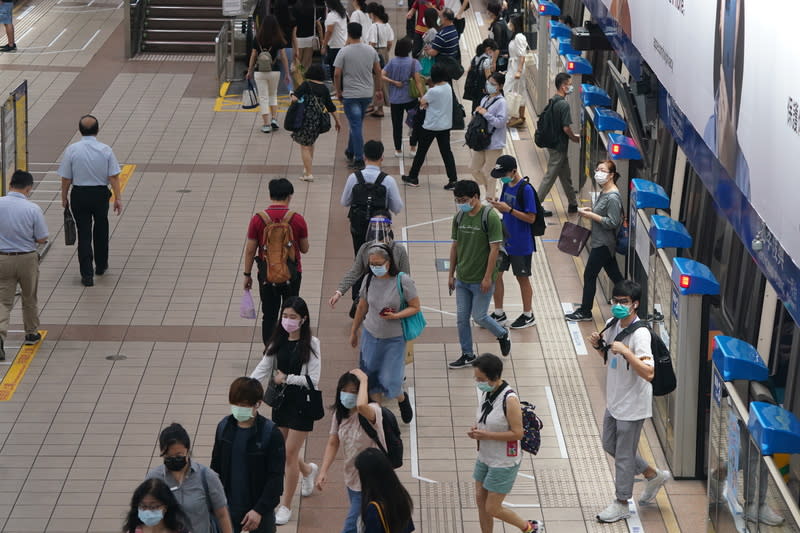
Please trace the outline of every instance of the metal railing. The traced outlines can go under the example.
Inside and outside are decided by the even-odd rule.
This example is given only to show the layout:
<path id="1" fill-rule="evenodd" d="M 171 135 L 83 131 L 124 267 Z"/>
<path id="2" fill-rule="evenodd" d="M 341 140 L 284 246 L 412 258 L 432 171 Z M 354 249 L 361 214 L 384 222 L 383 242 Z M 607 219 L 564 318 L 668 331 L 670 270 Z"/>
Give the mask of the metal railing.
<path id="1" fill-rule="evenodd" d="M 217 79 L 220 84 L 228 81 L 229 71 L 232 73 L 233 67 L 233 61 L 230 57 L 230 21 L 226 21 L 215 38 L 215 54 Z"/>
<path id="2" fill-rule="evenodd" d="M 131 46 L 130 53 L 131 58 L 141 51 L 142 42 L 144 37 L 147 4 L 147 0 L 130 0 L 130 30 Z"/>

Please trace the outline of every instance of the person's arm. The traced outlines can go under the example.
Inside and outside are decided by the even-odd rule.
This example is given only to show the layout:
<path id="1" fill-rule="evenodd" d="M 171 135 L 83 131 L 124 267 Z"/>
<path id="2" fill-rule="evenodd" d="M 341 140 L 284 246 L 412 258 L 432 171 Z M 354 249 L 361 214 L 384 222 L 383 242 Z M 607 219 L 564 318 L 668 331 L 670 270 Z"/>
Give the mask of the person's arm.
<path id="1" fill-rule="evenodd" d="M 368 376 L 360 369 L 355 369 L 350 371 L 359 379 L 359 386 L 356 405 L 357 413 L 367 419 L 370 424 L 374 425 L 376 424 L 377 416 L 375 410 L 369 401 L 368 386 Z"/>
<path id="2" fill-rule="evenodd" d="M 319 340 L 315 337 L 311 337 L 311 351 L 308 362 L 305 366 L 305 373 L 298 374 L 290 374 L 285 377 L 285 383 L 302 387 L 308 388 L 308 383 L 306 375 L 310 377 L 313 385 L 317 389 L 321 372 L 321 362 L 320 345 Z"/>
<path id="3" fill-rule="evenodd" d="M 337 454 L 339 447 L 340 441 L 337 433 L 330 433 L 324 454 L 322 464 L 319 471 L 316 482 L 316 488 L 322 492 L 324 485 L 327 480 L 327 473 Z"/>
<path id="4" fill-rule="evenodd" d="M 325 27 L 324 38 L 320 49 L 325 50 L 328 46 L 329 40 L 333 34 L 335 27 L 335 22 L 334 24 L 330 24 Z"/>
<path id="5" fill-rule="evenodd" d="M 385 533 L 385 530 L 379 516 L 377 508 L 376 509 L 377 502 L 370 502 L 365 512 L 362 517 L 364 528 L 363 533 Z"/>
<path id="6" fill-rule="evenodd" d="M 220 507 L 213 510 L 214 514 L 221 529 L 221 533 L 233 533 L 233 527 L 227 505 Z"/>
<path id="7" fill-rule="evenodd" d="M 61 191 L 62 207 L 66 209 L 69 205 L 68 194 L 72 181 L 71 179 L 62 177 L 61 180 Z"/>
<path id="8" fill-rule="evenodd" d="M 629 338 L 630 347 L 620 341 L 614 341 L 609 348 L 612 352 L 622 355 L 633 371 L 643 379 L 647 381 L 652 381 L 654 374 L 654 362 L 652 354 L 650 351 L 650 330 L 642 326 L 634 332 Z"/>
<path id="9" fill-rule="evenodd" d="M 253 74 L 258 55 L 258 51 L 255 47 L 251 50 L 251 54 L 248 63 L 248 67 L 245 78 L 249 80 L 253 79 Z"/>
<path id="10" fill-rule="evenodd" d="M 272 374 L 275 364 L 275 356 L 264 354 L 261 360 L 251 374 L 250 377 L 256 379 L 261 382 L 266 378 L 268 379 Z"/>
<path id="11" fill-rule="evenodd" d="M 355 349 L 358 345 L 358 330 L 362 323 L 369 309 L 366 296 L 362 289 L 362 294 L 358 304 L 351 328 L 350 341 L 351 346 Z M 366 278 L 363 282 L 366 283 Z"/>
<path id="12" fill-rule="evenodd" d="M 365 243 L 360 247 L 355 259 L 348 271 L 340 282 L 337 291 L 340 297 L 346 293 L 355 283 L 359 279 L 368 274 L 368 263 L 367 250 L 370 244 L 371 243 Z M 331 303 L 334 305 L 335 301 Z M 338 301 L 338 297 L 335 299 Z"/>
<path id="13" fill-rule="evenodd" d="M 393 213 L 398 214 L 403 210 L 404 204 L 396 182 L 393 178 L 390 180 L 385 180 L 384 184 L 387 190 L 387 208 Z"/>
<path id="14" fill-rule="evenodd" d="M 495 269 L 501 242 L 490 243 L 490 251 L 487 260 L 487 264 L 484 276 L 481 282 L 480 288 L 482 293 L 487 293 L 490 287 L 491 287 L 493 274 Z"/>
<path id="15" fill-rule="evenodd" d="M 603 227 L 607 229 L 614 229 L 618 228 L 622 221 L 622 208 L 621 203 L 615 195 L 609 195 L 608 200 L 607 198 L 606 217 L 592 211 L 592 208 L 579 208 L 579 215 L 599 223 Z"/>
<path id="16" fill-rule="evenodd" d="M 461 6 L 456 14 L 456 18 L 463 18 L 465 10 L 469 8 L 470 6 L 470 0 L 463 0 L 461 4 Z"/>
<path id="17" fill-rule="evenodd" d="M 506 103 L 504 98 L 498 98 L 492 102 L 487 102 L 488 107 L 486 108 L 481 107 L 483 116 L 491 127 L 495 129 L 505 127 L 508 120 Z"/>
<path id="18" fill-rule="evenodd" d="M 243 272 L 248 274 L 243 274 L 244 278 L 244 289 L 247 290 L 252 289 L 253 268 L 256 252 L 257 254 L 258 242 L 254 239 L 248 238 L 246 242 L 243 261 L 244 265 L 244 270 Z"/>
<path id="19" fill-rule="evenodd" d="M 334 87 L 337 99 L 342 100 L 342 71 L 340 67 L 334 67 Z"/>
<path id="20" fill-rule="evenodd" d="M 406 249 L 402 244 L 398 243 L 393 243 L 391 248 L 395 260 L 400 271 L 410 274 L 411 272 L 411 268 L 408 253 Z"/>
<path id="21" fill-rule="evenodd" d="M 396 312 L 388 313 L 381 316 L 385 319 L 392 320 L 406 318 L 412 316 L 420 311 L 420 300 L 417 294 L 415 285 L 411 277 L 406 274 L 402 276 L 401 281 L 403 292 L 406 299 L 406 308 Z"/>
<path id="22" fill-rule="evenodd" d="M 351 173 L 348 177 L 345 184 L 340 200 L 340 204 L 345 207 L 350 207 L 352 200 L 352 190 L 357 180 L 355 173 Z"/>
<path id="23" fill-rule="evenodd" d="M 299 48 L 297 38 L 297 25 L 292 30 L 292 37 L 291 35 L 293 54 L 293 63 L 297 64 L 299 63 L 298 58 L 298 54 Z"/>
<path id="24" fill-rule="evenodd" d="M 381 84 L 382 77 L 382 73 L 379 60 L 377 56 L 377 50 L 376 53 L 376 59 L 373 65 L 373 71 L 374 93 L 377 95 L 382 95 L 382 82 Z"/>
<path id="25" fill-rule="evenodd" d="M 49 232 L 44 215 L 40 207 L 37 211 L 34 223 L 33 233 L 35 242 L 39 244 L 43 244 L 47 242 L 49 236 Z"/>
<path id="26" fill-rule="evenodd" d="M 418 92 L 420 94 L 424 94 L 425 92 L 424 81 L 422 77 L 419 72 L 420 71 L 416 71 L 414 74 L 414 80 L 417 86 Z"/>
<path id="27" fill-rule="evenodd" d="M 457 251 L 457 241 L 453 240 L 451 246 L 449 256 L 448 284 L 449 291 L 452 293 L 455 289 L 455 277 L 456 265 L 458 256 Z"/>
<path id="28" fill-rule="evenodd" d="M 222 449 L 223 445 L 221 439 L 222 434 L 225 423 L 225 419 L 224 419 L 218 423 L 215 433 L 215 438 L 211 457 L 210 468 L 220 476 L 220 480 L 221 482 L 222 470 Z"/>
<path id="29" fill-rule="evenodd" d="M 467 434 L 472 438 L 476 440 L 492 440 L 505 442 L 512 441 L 517 441 L 523 438 L 524 432 L 523 428 L 521 408 L 519 400 L 516 396 L 510 395 L 505 398 L 506 416 L 509 426 L 509 431 L 495 432 L 478 429 L 473 429 Z"/>
<path id="30" fill-rule="evenodd" d="M 119 174 L 115 174 L 108 177 L 109 182 L 111 186 L 114 196 L 113 208 L 115 213 L 118 215 L 120 214 L 122 209 L 121 190 Z"/>
<path id="31" fill-rule="evenodd" d="M 265 472 L 265 483 L 261 495 L 249 513 L 245 516 L 245 520 L 249 519 L 252 512 L 256 512 L 259 516 L 258 524 L 247 529 L 257 529 L 262 515 L 272 513 L 279 503 L 282 494 L 285 469 L 285 444 L 283 436 L 277 426 L 273 426 L 270 436 L 268 446 L 264 453 L 266 459 Z M 261 438 L 259 434 L 256 438 Z"/>

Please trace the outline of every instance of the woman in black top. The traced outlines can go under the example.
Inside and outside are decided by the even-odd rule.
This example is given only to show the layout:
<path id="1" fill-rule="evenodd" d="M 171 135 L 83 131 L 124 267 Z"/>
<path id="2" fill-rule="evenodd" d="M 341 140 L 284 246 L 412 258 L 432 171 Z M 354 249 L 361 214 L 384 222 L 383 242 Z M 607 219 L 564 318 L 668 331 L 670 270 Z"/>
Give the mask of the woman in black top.
<path id="1" fill-rule="evenodd" d="M 293 36 L 296 23 L 289 4 L 289 0 L 275 0 L 273 4 L 274 14 L 278 21 L 279 25 L 282 30 L 286 40 L 284 47 L 284 52 L 287 58 L 287 62 L 290 68 L 293 64 Z M 292 81 L 288 70 L 286 71 L 281 63 L 281 79 L 288 79 L 287 89 L 290 93 L 293 89 Z"/>
<path id="2" fill-rule="evenodd" d="M 312 167 L 315 141 L 320 134 L 323 121 L 331 120 L 322 116 L 327 113 L 333 118 L 336 132 L 340 131 L 340 124 L 339 119 L 335 112 L 336 108 L 330 96 L 330 92 L 324 83 L 324 73 L 321 66 L 312 65 L 306 73 L 306 81 L 299 86 L 292 95 L 292 102 L 303 99 L 305 103 L 305 114 L 302 126 L 299 130 L 292 133 L 292 139 L 300 145 L 304 169 L 304 174 L 299 179 L 309 182 L 313 181 Z"/>
<path id="3" fill-rule="evenodd" d="M 318 22 L 317 9 L 316 11 L 314 0 L 298 0 L 291 10 L 295 23 L 292 35 L 292 42 L 294 61 L 293 69 L 298 65 L 302 66 L 303 70 L 307 71 L 311 65 L 313 57 L 314 38 L 318 39 L 321 33 Z M 320 10 L 320 15 L 325 11 Z"/>
<path id="4" fill-rule="evenodd" d="M 260 107 L 263 120 L 262 132 L 269 133 L 279 127 L 276 117 L 278 108 L 277 92 L 280 79 L 280 72 L 277 67 L 279 61 L 285 73 L 285 83 L 289 83 L 287 58 L 284 49 L 286 45 L 286 40 L 276 17 L 272 15 L 267 15 L 259 28 L 251 54 L 246 77 L 255 81 L 258 90 Z M 269 52 L 272 59 L 269 69 L 257 70 L 258 64 L 258 57 L 261 52 Z"/>

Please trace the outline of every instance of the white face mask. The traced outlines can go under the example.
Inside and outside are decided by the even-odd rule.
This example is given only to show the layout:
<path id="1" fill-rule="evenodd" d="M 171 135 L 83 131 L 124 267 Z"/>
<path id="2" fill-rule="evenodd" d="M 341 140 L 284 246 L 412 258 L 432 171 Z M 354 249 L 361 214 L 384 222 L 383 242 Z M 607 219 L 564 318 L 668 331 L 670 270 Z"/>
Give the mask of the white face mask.
<path id="1" fill-rule="evenodd" d="M 595 180 L 598 185 L 602 186 L 608 182 L 609 178 L 609 174 L 605 172 L 601 171 L 596 171 L 594 177 Z"/>

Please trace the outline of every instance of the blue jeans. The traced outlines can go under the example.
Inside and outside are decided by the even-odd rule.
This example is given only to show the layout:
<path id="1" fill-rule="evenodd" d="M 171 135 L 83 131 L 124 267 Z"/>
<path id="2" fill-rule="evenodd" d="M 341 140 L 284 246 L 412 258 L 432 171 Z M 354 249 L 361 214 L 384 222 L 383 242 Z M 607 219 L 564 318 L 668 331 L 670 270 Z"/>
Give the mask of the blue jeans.
<path id="1" fill-rule="evenodd" d="M 347 487 L 347 491 L 350 503 L 350 507 L 344 523 L 344 526 L 341 533 L 357 533 L 359 520 L 361 511 L 361 492 L 352 490 Z"/>
<path id="2" fill-rule="evenodd" d="M 492 284 L 489 291 L 482 293 L 480 289 L 480 283 L 465 283 L 456 279 L 457 326 L 460 345 L 463 354 L 474 354 L 473 343 L 470 321 L 470 316 L 480 325 L 489 331 L 496 337 L 501 337 L 507 334 L 507 330 L 489 316 L 487 312 L 496 286 Z"/>
<path id="3" fill-rule="evenodd" d="M 290 46 L 284 49 L 287 59 L 287 63 L 290 69 L 291 69 L 293 57 L 293 48 Z M 281 75 L 281 82 L 286 78 L 287 74 L 284 69 L 283 64 L 280 60 L 278 63 Z M 293 87 L 292 78 L 289 72 L 289 83 L 286 89 L 290 92 L 293 91 Z"/>
<path id="4" fill-rule="evenodd" d="M 363 147 L 364 143 L 363 136 L 363 122 L 366 111 L 373 98 L 369 97 L 367 98 L 344 98 L 343 101 L 344 112 L 348 121 L 349 127 L 349 135 L 347 148 L 347 152 L 354 154 L 354 159 L 359 160 L 364 160 Z"/>

